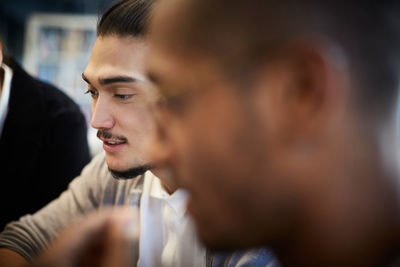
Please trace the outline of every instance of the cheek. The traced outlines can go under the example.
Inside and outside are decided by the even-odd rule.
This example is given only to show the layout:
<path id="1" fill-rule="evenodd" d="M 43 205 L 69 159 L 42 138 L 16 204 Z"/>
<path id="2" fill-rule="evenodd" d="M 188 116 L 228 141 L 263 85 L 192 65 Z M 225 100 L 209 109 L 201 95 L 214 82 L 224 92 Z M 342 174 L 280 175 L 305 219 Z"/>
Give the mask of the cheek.
<path id="1" fill-rule="evenodd" d="M 228 247 L 236 244 L 241 245 L 247 237 L 242 235 L 244 229 L 252 228 L 251 222 L 247 220 L 249 209 L 253 204 L 246 203 L 249 191 L 243 186 L 246 180 L 243 176 L 244 171 L 248 174 L 248 170 L 244 170 L 242 165 L 238 164 L 233 164 L 231 153 L 238 152 L 231 149 L 222 156 L 221 151 L 215 151 L 210 147 L 201 146 L 201 141 L 192 143 L 190 154 L 182 158 L 182 163 L 181 175 L 190 188 L 191 196 L 191 202 L 189 207 L 189 211 L 196 221 L 198 227 L 199 235 L 207 245 L 217 248 L 220 247 Z M 241 208 L 245 205 L 245 209 Z"/>
<path id="2" fill-rule="evenodd" d="M 177 121 L 175 129 L 171 134 L 177 150 L 177 157 L 180 162 L 178 168 L 184 169 L 189 183 L 196 184 L 202 183 L 211 191 L 215 186 L 220 189 L 221 184 L 224 184 L 224 179 L 230 176 L 230 174 L 235 168 L 241 166 L 241 151 L 238 151 L 237 141 L 239 136 L 243 129 L 243 120 L 240 108 L 237 102 L 228 95 L 217 91 L 208 98 L 203 98 L 192 105 L 183 118 Z M 201 179 L 189 178 L 192 176 L 201 176 Z M 205 182 L 211 182 L 207 186 Z M 212 176 L 213 180 L 209 180 Z"/>
<path id="3" fill-rule="evenodd" d="M 221 118 L 225 115 L 220 113 L 218 116 L 210 116 L 206 118 L 196 120 L 194 119 L 184 127 L 180 126 L 179 134 L 174 135 L 180 137 L 175 140 L 177 152 L 177 157 L 176 166 L 180 171 L 180 178 L 185 186 L 189 188 L 192 193 L 193 206 L 192 211 L 199 222 L 202 230 L 209 229 L 204 232 L 213 232 L 222 231 L 222 229 L 237 229 L 237 224 L 241 224 L 241 216 L 235 208 L 237 202 L 245 198 L 245 193 L 242 186 L 245 182 L 244 173 L 248 174 L 248 166 L 244 166 L 242 157 L 246 154 L 237 146 L 236 137 L 238 127 L 233 123 L 231 123 L 226 119 Z M 211 225 L 209 217 L 214 218 Z"/>
<path id="4" fill-rule="evenodd" d="M 95 111 L 96 104 L 94 100 L 92 98 L 91 101 L 91 115 L 92 117 Z"/>
<path id="5" fill-rule="evenodd" d="M 126 134 L 135 136 L 139 133 L 146 135 L 150 135 L 155 128 L 155 124 L 154 119 L 146 108 L 142 107 L 137 107 L 133 106 L 131 107 L 125 107 L 116 111 L 114 116 L 119 119 L 117 121 L 121 128 L 126 129 Z"/>

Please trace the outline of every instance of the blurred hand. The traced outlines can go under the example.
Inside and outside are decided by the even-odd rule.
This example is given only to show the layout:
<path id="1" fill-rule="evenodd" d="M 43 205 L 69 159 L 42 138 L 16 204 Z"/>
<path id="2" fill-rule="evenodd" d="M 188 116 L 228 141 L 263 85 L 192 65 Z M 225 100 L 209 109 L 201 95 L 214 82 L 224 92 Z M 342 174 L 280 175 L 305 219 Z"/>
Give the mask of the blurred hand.
<path id="1" fill-rule="evenodd" d="M 47 267 L 66 267 L 89 266 L 99 266 L 104 267 L 127 266 L 131 265 L 132 256 L 131 254 L 132 244 L 136 244 L 139 237 L 139 217 L 137 209 L 124 207 L 124 208 L 105 209 L 88 215 L 78 221 L 63 231 L 57 239 L 53 243 L 50 248 L 43 253 L 34 264 L 34 266 Z"/>

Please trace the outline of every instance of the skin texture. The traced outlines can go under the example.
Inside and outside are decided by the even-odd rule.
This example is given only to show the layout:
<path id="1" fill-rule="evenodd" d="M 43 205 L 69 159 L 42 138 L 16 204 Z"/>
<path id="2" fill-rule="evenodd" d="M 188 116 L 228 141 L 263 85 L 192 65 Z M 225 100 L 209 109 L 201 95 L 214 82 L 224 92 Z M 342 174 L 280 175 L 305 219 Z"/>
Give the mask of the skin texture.
<path id="1" fill-rule="evenodd" d="M 243 248 L 262 244 L 270 246 L 285 266 L 364 266 L 372 263 L 378 265 L 385 264 L 398 247 L 398 215 L 397 180 L 392 175 L 398 171 L 396 165 L 384 161 L 383 153 L 390 158 L 397 158 L 396 150 L 384 150 L 379 144 L 379 137 L 385 130 L 388 143 L 396 144 L 394 124 L 389 114 L 384 131 L 357 113 L 351 99 L 353 84 L 347 58 L 336 55 L 337 44 L 305 37 L 287 42 L 277 54 L 253 68 L 245 69 L 237 77 L 220 65 L 215 56 L 193 46 L 186 46 L 185 39 L 179 34 L 185 13 L 185 0 L 158 4 L 150 33 L 149 74 L 163 96 L 157 112 L 158 133 L 153 144 L 153 161 L 170 169 L 177 184 L 190 192 L 188 210 L 196 221 L 199 235 L 207 245 L 213 248 Z"/>

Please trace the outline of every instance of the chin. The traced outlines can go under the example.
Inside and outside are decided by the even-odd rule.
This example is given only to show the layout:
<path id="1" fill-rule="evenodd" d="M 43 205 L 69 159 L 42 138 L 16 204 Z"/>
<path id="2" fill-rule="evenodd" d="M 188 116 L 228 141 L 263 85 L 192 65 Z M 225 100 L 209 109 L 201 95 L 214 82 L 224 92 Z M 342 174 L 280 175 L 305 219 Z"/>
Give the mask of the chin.
<path id="1" fill-rule="evenodd" d="M 222 251 L 231 250 L 242 249 L 259 245 L 262 245 L 261 238 L 261 233 L 256 231 L 251 230 L 248 225 L 240 225 L 234 224 L 230 221 L 213 221 L 212 217 L 207 217 L 199 218 L 193 217 L 196 223 L 197 231 L 199 237 L 204 244 L 209 248 L 216 251 Z"/>
<path id="2" fill-rule="evenodd" d="M 199 237 L 204 244 L 205 245 L 210 249 L 214 251 L 224 251 L 236 249 L 242 247 L 240 246 L 236 245 L 231 242 L 231 239 L 225 236 L 221 235 L 221 232 L 212 231 L 204 231 L 198 230 L 198 233 Z"/>
<path id="3" fill-rule="evenodd" d="M 254 247 L 263 246 L 265 243 L 259 240 L 251 239 L 247 236 L 241 236 L 234 233 L 230 233 L 222 231 L 202 232 L 198 230 L 198 236 L 205 246 L 212 250 L 217 251 L 228 251 L 235 250 L 246 249 L 250 247 Z M 243 229 L 239 231 L 244 233 L 247 231 Z"/>
<path id="4" fill-rule="evenodd" d="M 112 169 L 118 171 L 125 171 L 127 168 L 122 165 L 121 164 L 120 162 L 116 161 L 116 162 L 112 160 L 105 160 L 107 161 L 107 165 L 109 169 Z"/>
<path id="5" fill-rule="evenodd" d="M 114 156 L 110 156 L 106 154 L 106 162 L 108 167 L 114 170 L 119 171 L 124 171 L 130 168 L 129 164 L 126 163 L 118 157 Z"/>
<path id="6" fill-rule="evenodd" d="M 202 218 L 197 218 L 191 214 L 195 222 L 198 236 L 203 243 L 209 248 L 213 250 L 218 251 L 229 250 L 234 248 L 237 246 L 233 246 L 232 239 L 232 233 L 227 233 L 226 229 L 220 229 L 222 228 L 217 226 L 222 224 L 215 224 L 216 222 L 212 220 L 212 217 Z"/>

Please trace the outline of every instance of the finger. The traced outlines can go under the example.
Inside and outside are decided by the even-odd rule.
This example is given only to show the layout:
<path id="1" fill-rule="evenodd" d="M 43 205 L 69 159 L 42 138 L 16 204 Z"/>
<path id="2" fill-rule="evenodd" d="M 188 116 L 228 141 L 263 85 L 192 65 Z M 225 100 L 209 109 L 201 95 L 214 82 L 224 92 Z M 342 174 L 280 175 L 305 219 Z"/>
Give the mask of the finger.
<path id="1" fill-rule="evenodd" d="M 89 215 L 78 221 L 72 226 L 63 231 L 63 232 L 49 250 L 41 256 L 38 262 L 41 266 L 46 266 L 50 267 L 57 266 L 64 266 L 68 267 L 73 266 L 85 265 L 100 266 L 101 261 L 116 261 L 117 254 L 122 257 L 127 253 L 122 248 L 129 237 L 128 233 L 131 235 L 126 229 L 132 228 L 135 223 L 138 230 L 138 212 L 131 208 L 123 208 L 113 209 L 109 208 Z M 117 248 L 122 250 L 119 252 L 115 249 Z M 116 247 L 114 247 L 106 244 L 112 244 Z"/>

